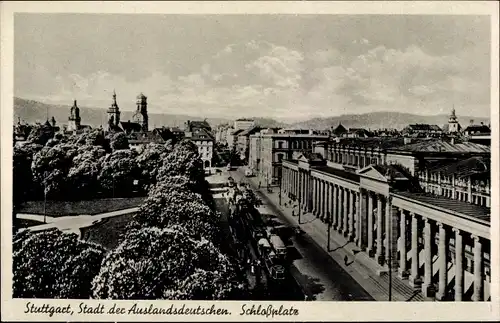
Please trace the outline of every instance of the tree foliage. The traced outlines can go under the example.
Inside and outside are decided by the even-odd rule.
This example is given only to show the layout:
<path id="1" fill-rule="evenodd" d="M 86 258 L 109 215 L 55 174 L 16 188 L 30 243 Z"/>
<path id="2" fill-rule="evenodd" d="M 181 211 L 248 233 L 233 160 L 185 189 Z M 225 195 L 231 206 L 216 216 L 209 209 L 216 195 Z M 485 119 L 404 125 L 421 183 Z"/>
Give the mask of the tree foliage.
<path id="1" fill-rule="evenodd" d="M 89 146 L 85 145 L 78 148 L 78 154 L 73 158 L 72 165 L 67 176 L 67 180 L 73 194 L 70 194 L 76 198 L 83 199 L 92 198 L 99 189 L 99 184 L 98 177 L 102 168 L 101 160 L 102 161 L 106 153 L 102 147 L 98 146 Z"/>
<path id="2" fill-rule="evenodd" d="M 89 298 L 91 294 L 91 282 L 99 271 L 102 260 L 104 256 L 104 251 L 100 246 L 79 240 L 76 234 L 64 233 L 56 229 L 38 232 L 23 231 L 14 236 L 13 243 L 13 291 L 14 297 L 25 298 Z"/>
<path id="3" fill-rule="evenodd" d="M 218 214 L 213 211 L 206 205 L 200 195 L 192 192 L 188 187 L 191 185 L 186 177 L 177 176 L 156 185 L 149 191 L 148 197 L 141 206 L 139 211 L 134 217 L 135 227 L 153 226 L 154 227 L 164 228 L 175 225 L 181 225 L 186 228 L 188 233 L 198 238 L 202 237 L 214 241 L 218 236 Z"/>
<path id="4" fill-rule="evenodd" d="M 101 187 L 105 193 L 117 196 L 126 196 L 132 194 L 135 188 L 134 185 L 134 181 L 138 179 L 139 173 L 135 159 L 138 154 L 133 150 L 117 150 L 101 159 L 102 167 L 98 177 Z"/>
<path id="5" fill-rule="evenodd" d="M 31 169 L 32 171 L 34 180 L 38 187 L 43 188 L 49 199 L 60 199 L 65 197 L 66 179 L 69 170 L 72 166 L 73 157 L 77 155 L 78 151 L 77 146 L 69 144 L 58 144 L 52 147 L 44 147 L 34 155 Z"/>
<path id="6" fill-rule="evenodd" d="M 31 167 L 34 155 L 44 147 L 42 145 L 31 143 L 27 143 L 22 146 L 15 146 L 13 150 L 13 198 L 14 206 L 21 204 L 32 196 L 33 182 L 33 177 Z"/>
<path id="7" fill-rule="evenodd" d="M 129 231 L 125 240 L 114 250 L 107 255 L 99 273 L 93 281 L 93 297 L 101 299 L 168 299 L 173 300 L 182 299 L 199 300 L 228 299 L 235 295 L 241 295 L 245 288 L 239 281 L 236 275 L 237 271 L 225 255 L 220 253 L 214 245 L 205 239 L 199 240 L 192 238 L 183 227 L 174 226 L 166 229 L 152 228 L 147 228 Z"/>
<path id="8" fill-rule="evenodd" d="M 204 174 L 203 163 L 199 157 L 198 149 L 195 144 L 188 140 L 183 140 L 175 145 L 173 151 L 169 153 L 164 161 L 164 166 L 159 170 L 158 179 L 160 181 L 167 177 L 179 175 L 186 176 L 191 180 L 198 181 L 204 178 Z"/>
<path id="9" fill-rule="evenodd" d="M 111 149 L 112 147 L 113 151 L 124 149 L 129 149 L 129 142 L 126 134 L 122 132 L 118 132 L 118 133 L 113 134 L 110 139 Z"/>
<path id="10" fill-rule="evenodd" d="M 156 184 L 159 172 L 159 170 L 163 167 L 169 153 L 173 152 L 173 147 L 171 142 L 163 145 L 159 144 L 151 143 L 144 147 L 139 153 L 136 159 L 138 168 L 140 169 L 142 182 L 146 189 L 150 186 Z"/>
<path id="11" fill-rule="evenodd" d="M 54 137 L 54 131 L 52 127 L 47 127 L 41 124 L 35 124 L 34 126 L 33 124 L 31 131 L 28 136 L 27 141 L 35 144 L 44 145 L 52 138 Z"/>

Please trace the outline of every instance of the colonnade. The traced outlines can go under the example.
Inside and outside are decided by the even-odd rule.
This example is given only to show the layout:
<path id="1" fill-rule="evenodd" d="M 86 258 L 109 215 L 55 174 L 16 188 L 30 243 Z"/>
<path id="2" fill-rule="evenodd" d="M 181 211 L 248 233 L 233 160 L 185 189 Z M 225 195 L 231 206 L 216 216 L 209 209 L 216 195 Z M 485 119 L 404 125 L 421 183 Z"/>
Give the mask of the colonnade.
<path id="1" fill-rule="evenodd" d="M 296 169 L 283 167 L 283 190 L 289 196 L 293 195 L 300 199 L 302 210 L 313 214 L 328 226 L 328 230 L 333 229 L 355 244 L 382 267 L 386 269 L 390 261 L 393 269 L 397 269 L 399 278 L 408 280 L 410 285 L 421 290 L 423 295 L 441 300 L 449 300 L 462 301 L 466 294 L 474 301 L 488 300 L 489 294 L 484 287 L 488 280 L 485 274 L 483 243 L 491 243 L 485 237 L 470 233 L 462 227 L 454 227 L 453 220 L 448 223 L 434 219 L 425 208 L 410 208 L 400 201 L 397 194 L 381 194 L 356 186 L 346 180 L 343 182 L 333 176 L 328 177 L 315 170 L 301 169 L 298 165 Z"/>

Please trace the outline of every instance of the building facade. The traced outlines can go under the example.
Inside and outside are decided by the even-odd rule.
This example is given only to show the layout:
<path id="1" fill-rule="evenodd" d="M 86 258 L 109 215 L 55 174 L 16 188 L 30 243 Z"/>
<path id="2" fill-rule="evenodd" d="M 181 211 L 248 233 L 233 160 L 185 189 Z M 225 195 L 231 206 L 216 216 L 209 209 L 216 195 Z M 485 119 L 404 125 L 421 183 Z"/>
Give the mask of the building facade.
<path id="1" fill-rule="evenodd" d="M 375 274 L 386 278 L 390 269 L 396 278 L 414 288 L 417 294 L 438 300 L 461 301 L 477 301 L 490 300 L 491 271 L 490 266 L 490 209 L 483 206 L 469 204 L 465 202 L 427 194 L 411 192 L 412 181 L 392 165 L 367 165 L 355 172 L 329 166 L 325 160 L 302 155 L 296 160 L 283 160 L 282 189 L 285 197 L 290 198 L 290 203 L 296 203 L 301 212 L 310 213 L 323 222 L 325 231 L 332 230 L 344 239 L 357 245 L 361 252 L 354 260 L 373 270 Z"/>
<path id="2" fill-rule="evenodd" d="M 400 168 L 414 178 L 425 192 L 488 207 L 491 205 L 490 188 L 490 147 L 470 142 L 446 142 L 442 140 L 434 140 L 408 141 L 401 137 L 401 140 L 384 140 L 380 141 L 370 140 L 363 141 L 359 140 L 353 141 L 345 140 L 325 142 L 316 145 L 314 151 L 320 153 L 331 166 L 355 172 L 369 165 L 394 165 Z"/>
<path id="3" fill-rule="evenodd" d="M 233 126 L 234 130 L 244 130 L 249 128 L 255 126 L 255 122 L 253 119 L 241 118 L 236 120 L 235 119 Z"/>
<path id="4" fill-rule="evenodd" d="M 304 152 L 313 152 L 314 142 L 321 141 L 327 141 L 329 137 L 325 135 L 284 133 L 277 133 L 269 129 L 264 129 L 260 133 L 249 136 L 249 164 L 252 168 L 255 174 L 263 178 L 269 184 L 278 183 L 281 177 L 281 162 L 286 159 L 291 159 Z"/>

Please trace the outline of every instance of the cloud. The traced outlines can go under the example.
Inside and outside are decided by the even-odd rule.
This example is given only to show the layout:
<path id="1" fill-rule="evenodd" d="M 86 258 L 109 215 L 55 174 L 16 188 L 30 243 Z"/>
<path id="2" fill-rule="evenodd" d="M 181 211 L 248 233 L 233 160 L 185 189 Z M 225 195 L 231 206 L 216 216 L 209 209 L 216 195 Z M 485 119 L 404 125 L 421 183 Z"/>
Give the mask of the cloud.
<path id="1" fill-rule="evenodd" d="M 17 93 L 21 96 L 38 98 L 44 101 L 62 101 L 71 102 L 73 98 L 90 104 L 110 101 L 110 92 L 115 88 L 121 105 L 133 107 L 135 95 L 142 90 L 149 98 L 150 104 L 168 113 L 201 114 L 232 117 L 244 115 L 277 117 L 290 116 L 301 117 L 338 115 L 344 113 L 360 113 L 372 111 L 408 111 L 432 114 L 449 110 L 452 105 L 467 113 L 467 107 L 487 105 L 489 101 L 489 69 L 476 57 L 486 57 L 488 53 L 476 52 L 474 47 L 455 53 L 443 55 L 432 55 L 415 45 L 402 49 L 387 48 L 383 46 L 374 46 L 366 39 L 362 38 L 356 43 L 364 45 L 361 53 L 351 56 L 334 48 L 324 48 L 306 51 L 262 41 L 251 41 L 226 45 L 213 55 L 208 55 L 195 72 L 175 77 L 159 70 L 136 80 L 131 80 L 107 71 L 97 71 L 87 77 L 62 71 L 55 77 L 49 77 L 49 73 L 42 67 L 29 68 L 21 67 L 19 71 L 33 77 L 30 83 L 16 74 L 16 89 L 25 89 L 35 84 L 43 84 L 36 93 Z"/>

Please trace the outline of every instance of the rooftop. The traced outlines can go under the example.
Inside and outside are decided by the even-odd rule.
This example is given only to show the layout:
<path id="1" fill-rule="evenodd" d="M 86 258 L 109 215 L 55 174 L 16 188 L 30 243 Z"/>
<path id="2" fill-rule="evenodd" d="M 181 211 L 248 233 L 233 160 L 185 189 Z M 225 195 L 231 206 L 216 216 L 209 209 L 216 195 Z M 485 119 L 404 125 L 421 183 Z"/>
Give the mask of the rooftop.
<path id="1" fill-rule="evenodd" d="M 202 128 L 197 128 L 199 129 L 195 129 L 192 133 L 192 135 L 191 139 L 194 140 L 199 140 L 201 141 L 206 140 L 211 141 L 215 139 L 212 136 L 206 129 Z"/>
<path id="2" fill-rule="evenodd" d="M 248 136 L 258 132 L 262 129 L 261 128 L 260 126 L 253 126 L 243 131 L 238 134 L 240 136 Z"/>
<path id="3" fill-rule="evenodd" d="M 473 157 L 456 162 L 455 160 L 454 162 L 442 163 L 429 167 L 430 172 L 440 172 L 449 175 L 454 174 L 458 177 L 465 177 L 477 174 L 485 173 L 490 171 L 490 162 L 489 158 L 477 157 Z"/>
<path id="4" fill-rule="evenodd" d="M 439 196 L 435 196 L 428 193 L 421 193 L 399 192 L 399 191 L 394 194 L 401 196 L 411 199 L 440 208 L 453 211 L 453 212 L 484 221 L 490 222 L 491 213 L 491 209 L 483 206 L 480 206 L 457 200 L 447 198 Z"/>
<path id="5" fill-rule="evenodd" d="M 462 153 L 490 153 L 490 148 L 491 147 L 471 142 L 451 143 L 443 140 L 435 139 L 429 140 L 423 140 L 418 142 L 405 145 L 397 147 L 396 149 L 401 151 L 418 152 L 427 152 Z"/>
<path id="6" fill-rule="evenodd" d="M 358 174 L 340 169 L 335 168 L 328 166 L 314 166 L 313 169 L 339 177 L 355 182 L 359 183 L 360 181 L 360 177 Z"/>

